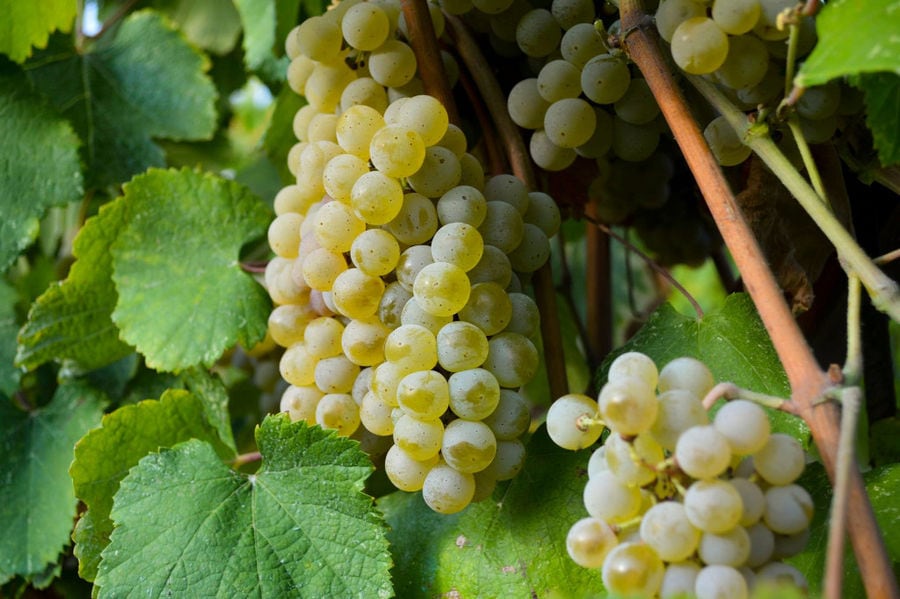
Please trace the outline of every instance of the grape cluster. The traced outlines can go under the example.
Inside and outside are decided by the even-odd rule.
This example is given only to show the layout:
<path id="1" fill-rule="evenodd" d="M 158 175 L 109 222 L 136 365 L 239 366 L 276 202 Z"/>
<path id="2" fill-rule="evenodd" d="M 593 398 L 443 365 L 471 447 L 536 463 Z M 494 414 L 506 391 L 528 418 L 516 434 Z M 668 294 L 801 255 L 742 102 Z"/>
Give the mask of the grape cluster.
<path id="1" fill-rule="evenodd" d="M 287 159 L 298 183 L 285 187 L 275 198 L 276 217 L 269 227 L 269 243 L 275 255 L 266 269 L 266 284 L 276 305 L 269 320 L 270 337 L 285 349 L 278 368 L 288 384 L 280 405 L 294 419 L 334 429 L 344 436 L 366 431 L 365 443 L 386 449 L 385 474 L 401 490 L 421 491 L 433 510 L 449 514 L 490 495 L 497 481 L 514 477 L 524 462 L 524 446 L 518 439 L 530 426 L 529 408 L 517 390 L 532 378 L 538 367 L 538 353 L 533 341 L 540 325 L 537 304 L 521 290 L 531 274 L 546 262 L 561 216 L 550 195 L 528 191 L 523 182 L 510 174 L 486 177 L 479 161 L 467 151 L 467 139 L 438 100 L 425 94 L 405 95 L 402 88 L 415 81 L 416 60 L 401 36 L 403 25 L 391 2 L 343 2 L 322 16 L 306 20 L 288 37 L 289 84 L 310 102 L 295 115 L 294 130 L 299 141 Z"/>
<path id="2" fill-rule="evenodd" d="M 693 358 L 676 358 L 659 371 L 649 356 L 633 351 L 619 356 L 610 366 L 608 380 L 596 400 L 580 394 L 565 395 L 552 405 L 547 416 L 547 429 L 555 443 L 570 450 L 588 447 L 598 440 L 606 424 L 611 431 L 607 440 L 591 455 L 583 500 L 589 516 L 573 524 L 565 540 L 570 557 L 581 566 L 602 569 L 603 582 L 608 592 L 631 597 L 673 597 L 693 593 L 700 599 L 725 597 L 743 599 L 755 584 L 764 581 L 806 588 L 804 576 L 781 559 L 798 553 L 806 543 L 814 506 L 809 493 L 795 482 L 806 464 L 803 449 L 792 436 L 771 432 L 767 413 L 757 404 L 739 399 L 726 402 L 711 420 L 701 400 L 715 385 L 708 367 Z"/>

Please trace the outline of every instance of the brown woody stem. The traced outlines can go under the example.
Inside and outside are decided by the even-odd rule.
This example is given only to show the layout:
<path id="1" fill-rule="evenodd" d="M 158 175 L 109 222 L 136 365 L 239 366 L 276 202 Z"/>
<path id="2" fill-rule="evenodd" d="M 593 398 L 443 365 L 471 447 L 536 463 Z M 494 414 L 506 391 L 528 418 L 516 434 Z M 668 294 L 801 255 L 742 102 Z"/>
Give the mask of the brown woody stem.
<path id="1" fill-rule="evenodd" d="M 440 100 L 447 111 L 451 122 L 458 125 L 460 121 L 451 89 L 443 67 L 443 61 L 426 0 L 401 0 L 400 4 L 407 26 L 409 42 L 416 56 L 418 71 L 423 83 L 426 93 Z"/>

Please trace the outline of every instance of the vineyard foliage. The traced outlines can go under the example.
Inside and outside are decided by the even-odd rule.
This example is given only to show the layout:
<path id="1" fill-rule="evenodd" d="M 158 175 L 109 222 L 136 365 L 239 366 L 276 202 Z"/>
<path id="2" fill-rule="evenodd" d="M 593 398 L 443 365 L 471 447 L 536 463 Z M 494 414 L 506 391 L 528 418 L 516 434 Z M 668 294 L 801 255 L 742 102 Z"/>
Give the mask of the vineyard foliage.
<path id="1" fill-rule="evenodd" d="M 552 444 L 541 422 L 553 398 L 545 373 L 524 388 L 534 419 L 522 473 L 500 484 L 491 497 L 451 516 L 432 512 L 417 493 L 398 492 L 359 442 L 279 414 L 278 349 L 265 334 L 272 305 L 260 272 L 271 255 L 266 238 L 276 192 L 296 180 L 287 167 L 294 115 L 306 102 L 286 84 L 285 38 L 298 23 L 327 9 L 321 0 L 0 0 L 0 441 L 0 596 L 32 596 L 40 588 L 64 597 L 174 596 L 385 597 L 606 597 L 599 570 L 579 567 L 566 554 L 566 530 L 585 514 L 582 499 L 590 451 L 566 451 Z M 717 379 L 773 396 L 790 397 L 788 379 L 749 295 L 724 291 L 712 266 L 671 268 L 707 309 L 700 317 L 626 249 L 613 240 L 607 268 L 617 347 L 591 364 L 578 330 L 588 304 L 586 248 L 586 223 L 572 207 L 584 203 L 583 176 L 574 182 L 542 177 L 568 217 L 552 249 L 569 384 L 574 392 L 601 387 L 611 360 L 628 350 L 644 352 L 659 364 L 688 355 L 706 362 Z M 798 71 L 797 80 L 810 87 L 843 77 L 863 92 L 872 139 L 868 155 L 855 154 L 854 193 L 876 189 L 882 168 L 900 165 L 900 4 L 895 0 L 827 2 L 818 19 L 818 45 Z M 857 440 L 859 463 L 896 572 L 900 561 L 900 449 L 894 389 L 876 388 Z M 822 589 L 831 487 L 816 457 L 808 426 L 797 416 L 769 409 L 774 430 L 797 438 L 813 457 L 801 481 L 817 502 L 807 549 L 788 560 L 808 578 L 813 596 Z M 845 560 L 845 597 L 864 593 L 851 550 Z M 476 116 L 460 105 L 469 131 L 477 131 Z M 866 211 L 866 197 L 851 197 L 852 208 Z M 885 361 L 897 381 L 897 357 Z"/>

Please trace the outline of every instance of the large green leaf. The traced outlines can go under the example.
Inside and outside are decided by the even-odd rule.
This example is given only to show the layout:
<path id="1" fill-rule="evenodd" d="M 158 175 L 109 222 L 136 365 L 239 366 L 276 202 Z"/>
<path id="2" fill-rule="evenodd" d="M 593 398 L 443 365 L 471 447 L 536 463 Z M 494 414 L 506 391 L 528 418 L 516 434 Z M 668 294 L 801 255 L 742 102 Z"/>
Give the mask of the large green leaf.
<path id="1" fill-rule="evenodd" d="M 42 573 L 48 565 L 57 561 L 58 555 L 68 541 L 76 508 L 76 500 L 67 471 L 73 457 L 73 448 L 75 441 L 100 420 L 104 404 L 100 394 L 82 385 L 65 385 L 58 388 L 50 403 L 29 413 L 17 410 L 9 400 L 0 401 L 0 489 L 0 572 L 0 585 L 14 575 L 28 577 Z"/>
<path id="2" fill-rule="evenodd" d="M 892 73 L 861 74 L 854 82 L 864 93 L 866 108 L 866 122 L 872 132 L 874 145 L 877 150 L 881 164 L 887 166 L 900 162 L 900 76 Z"/>
<path id="3" fill-rule="evenodd" d="M 122 339 L 135 346 L 153 369 L 180 370 L 200 363 L 211 364 L 236 342 L 250 348 L 265 336 L 270 303 L 265 290 L 241 268 L 238 258 L 244 244 L 265 234 L 270 215 L 266 206 L 243 186 L 212 175 L 188 170 L 151 170 L 127 183 L 123 200 L 130 216 L 112 248 L 113 279 L 120 298 L 111 319 L 120 327 Z"/>
<path id="4" fill-rule="evenodd" d="M 836 78 L 861 73 L 890 72 L 900 75 L 900 38 L 897 34 L 900 29 L 900 1 L 896 0 L 835 0 L 824 5 L 816 18 L 817 44 L 799 70 L 795 83 L 806 87 L 822 84 Z"/>
<path id="5" fill-rule="evenodd" d="M 165 163 L 162 150 L 153 142 L 153 138 L 193 140 L 211 138 L 216 126 L 215 111 L 216 89 L 205 72 L 209 66 L 208 58 L 189 45 L 159 14 L 150 10 L 130 14 L 114 32 L 103 36 L 85 51 L 79 52 L 65 39 L 55 38 L 49 49 L 37 57 L 29 73 L 35 83 L 72 123 L 84 142 L 84 153 L 92 185 L 101 186 L 122 182 L 149 167 Z"/>
<path id="6" fill-rule="evenodd" d="M 20 370 L 14 366 L 14 360 L 16 349 L 16 343 L 15 336 L 18 329 L 16 317 L 15 306 L 18 296 L 14 288 L 4 280 L 0 279 L 0 396 L 5 395 L 11 397 L 18 387 L 21 374 Z"/>
<path id="7" fill-rule="evenodd" d="M 86 369 L 98 368 L 120 359 L 132 351 L 128 346 L 119 340 L 119 332 L 110 318 L 118 297 L 112 281 L 112 263 L 110 249 L 125 222 L 124 201 L 120 199 L 103 206 L 98 214 L 87 221 L 74 240 L 73 253 L 77 260 L 73 265 L 66 280 L 51 285 L 32 305 L 27 321 L 19 335 L 19 345 L 16 360 L 19 365 L 29 369 L 51 360 L 73 360 Z"/>
<path id="8" fill-rule="evenodd" d="M 21 63 L 31 55 L 33 47 L 42 48 L 46 47 L 49 35 L 53 30 L 70 31 L 78 8 L 76 0 L 44 0 L 38 1 L 0 0 L 0 15 L 4 15 L 0 22 L 0 53 L 8 55 L 13 61 Z M 0 90 L 4 85 L 0 84 Z"/>
<path id="9" fill-rule="evenodd" d="M 175 22 L 186 38 L 197 46 L 212 53 L 221 55 L 230 52 L 235 45 L 241 32 L 241 22 L 232 0 L 160 0 L 155 5 Z"/>
<path id="10" fill-rule="evenodd" d="M 778 397 L 789 398 L 790 390 L 786 375 L 750 297 L 745 294 L 731 294 L 719 310 L 707 312 L 701 320 L 683 315 L 667 304 L 660 307 L 632 339 L 607 357 L 597 374 L 599 385 L 605 383 L 607 369 L 614 358 L 627 351 L 640 351 L 651 357 L 660 369 L 672 359 L 682 356 L 689 356 L 699 359 L 709 367 L 717 381 L 729 381 L 743 388 Z M 774 430 L 793 435 L 807 446 L 809 441 L 809 429 L 801 419 L 781 411 L 769 410 Z"/>
<path id="11" fill-rule="evenodd" d="M 363 483 L 373 468 L 357 443 L 302 423 L 291 424 L 285 417 L 267 417 L 256 435 L 263 463 L 256 475 L 242 475 L 223 464 L 209 445 L 195 440 L 144 458 L 121 483 L 111 515 L 116 523 L 109 546 L 103 553 L 97 582 L 100 597 L 140 596 L 149 598 L 176 596 L 221 597 L 389 597 L 392 593 L 389 574 L 390 558 L 383 524 L 369 497 L 362 493 Z"/>
<path id="12" fill-rule="evenodd" d="M 80 575 L 87 580 L 93 580 L 96 575 L 100 553 L 106 547 L 113 525 L 109 517 L 113 504 L 113 497 L 130 469 L 148 454 L 190 439 L 199 439 L 212 443 L 219 455 L 225 458 L 233 456 L 233 449 L 221 440 L 218 431 L 206 418 L 204 402 L 196 395 L 182 390 L 172 390 L 163 394 L 160 400 L 146 400 L 137 404 L 123 407 L 103 417 L 101 425 L 84 436 L 75 447 L 75 459 L 69 471 L 73 482 L 76 496 L 89 508 L 79 523 L 74 536 L 76 543 L 75 553 L 79 559 Z"/>
<path id="13" fill-rule="evenodd" d="M 47 208 L 78 200 L 81 196 L 83 184 L 78 155 L 79 140 L 68 123 L 35 92 L 26 77 L 16 69 L 7 69 L 0 63 L 0 140 L 0 199 L 0 272 L 4 272 L 20 252 L 37 237 L 40 219 Z M 0 21 L 6 23 L 6 15 Z"/>
<path id="14" fill-rule="evenodd" d="M 528 456 L 522 473 L 488 499 L 472 505 L 460 514 L 449 516 L 434 513 L 425 504 L 420 495 L 398 492 L 380 499 L 379 503 L 391 528 L 389 535 L 395 563 L 394 575 L 398 597 L 587 597 L 598 596 L 602 588 L 599 571 L 582 568 L 569 559 L 565 546 L 565 537 L 570 526 L 587 515 L 582 504 L 583 489 L 587 480 L 586 467 L 590 452 L 572 452 L 561 449 L 551 442 L 542 427 L 528 443 Z"/>
<path id="15" fill-rule="evenodd" d="M 262 71 L 268 76 L 283 81 L 287 63 L 287 58 L 276 58 L 283 55 L 283 44 L 288 32 L 296 23 L 300 3 L 293 0 L 234 0 L 243 25 L 243 46 L 245 54 L 245 62 L 249 70 Z"/>

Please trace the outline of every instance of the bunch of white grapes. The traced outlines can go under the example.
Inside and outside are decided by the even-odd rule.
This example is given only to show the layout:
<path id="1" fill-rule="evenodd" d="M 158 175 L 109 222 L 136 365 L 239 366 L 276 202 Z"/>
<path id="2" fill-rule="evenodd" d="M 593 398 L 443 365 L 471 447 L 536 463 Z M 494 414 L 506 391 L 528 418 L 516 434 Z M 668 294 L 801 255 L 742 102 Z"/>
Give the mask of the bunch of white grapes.
<path id="1" fill-rule="evenodd" d="M 280 403 L 291 418 L 337 430 L 342 435 L 369 433 L 363 443 L 387 448 L 384 465 L 389 479 L 402 491 L 422 490 L 426 503 L 437 512 L 451 513 L 490 495 L 497 481 L 512 478 L 524 463 L 524 445 L 518 440 L 530 425 L 529 406 L 517 390 L 534 376 L 540 358 L 533 340 L 540 330 L 537 304 L 521 290 L 529 275 L 546 263 L 561 214 L 548 194 L 528 191 L 522 181 L 510 175 L 485 176 L 480 162 L 467 151 L 467 139 L 438 100 L 425 94 L 406 96 L 396 92 L 413 80 L 417 67 L 408 46 L 395 35 L 402 25 L 389 2 L 342 2 L 321 17 L 308 19 L 288 36 L 289 84 L 310 102 L 297 112 L 293 127 L 299 142 L 290 152 L 289 165 L 298 182 L 283 189 L 275 199 L 276 217 L 269 229 L 269 243 L 276 256 L 268 263 L 265 282 L 276 305 L 269 320 L 270 337 L 285 349 L 279 365 L 281 375 L 290 385 Z"/>
<path id="2" fill-rule="evenodd" d="M 711 419 L 701 400 L 715 385 L 711 372 L 701 361 L 686 357 L 672 360 L 659 373 L 653 361 L 642 353 L 628 352 L 615 359 L 597 401 L 584 395 L 568 394 L 554 402 L 547 416 L 547 430 L 556 444 L 568 449 L 581 449 L 596 443 L 605 425 L 611 431 L 607 440 L 591 455 L 583 500 L 589 516 L 573 524 L 565 540 L 570 558 L 585 568 L 602 568 L 602 579 L 607 592 L 628 597 L 675 597 L 687 593 L 702 599 L 744 599 L 756 583 L 788 584 L 805 589 L 808 585 L 799 570 L 779 560 L 802 551 L 807 539 L 814 506 L 809 493 L 795 482 L 804 469 L 805 455 L 800 443 L 791 436 L 771 432 L 767 413 L 756 403 L 739 399 L 726 402 Z"/>

